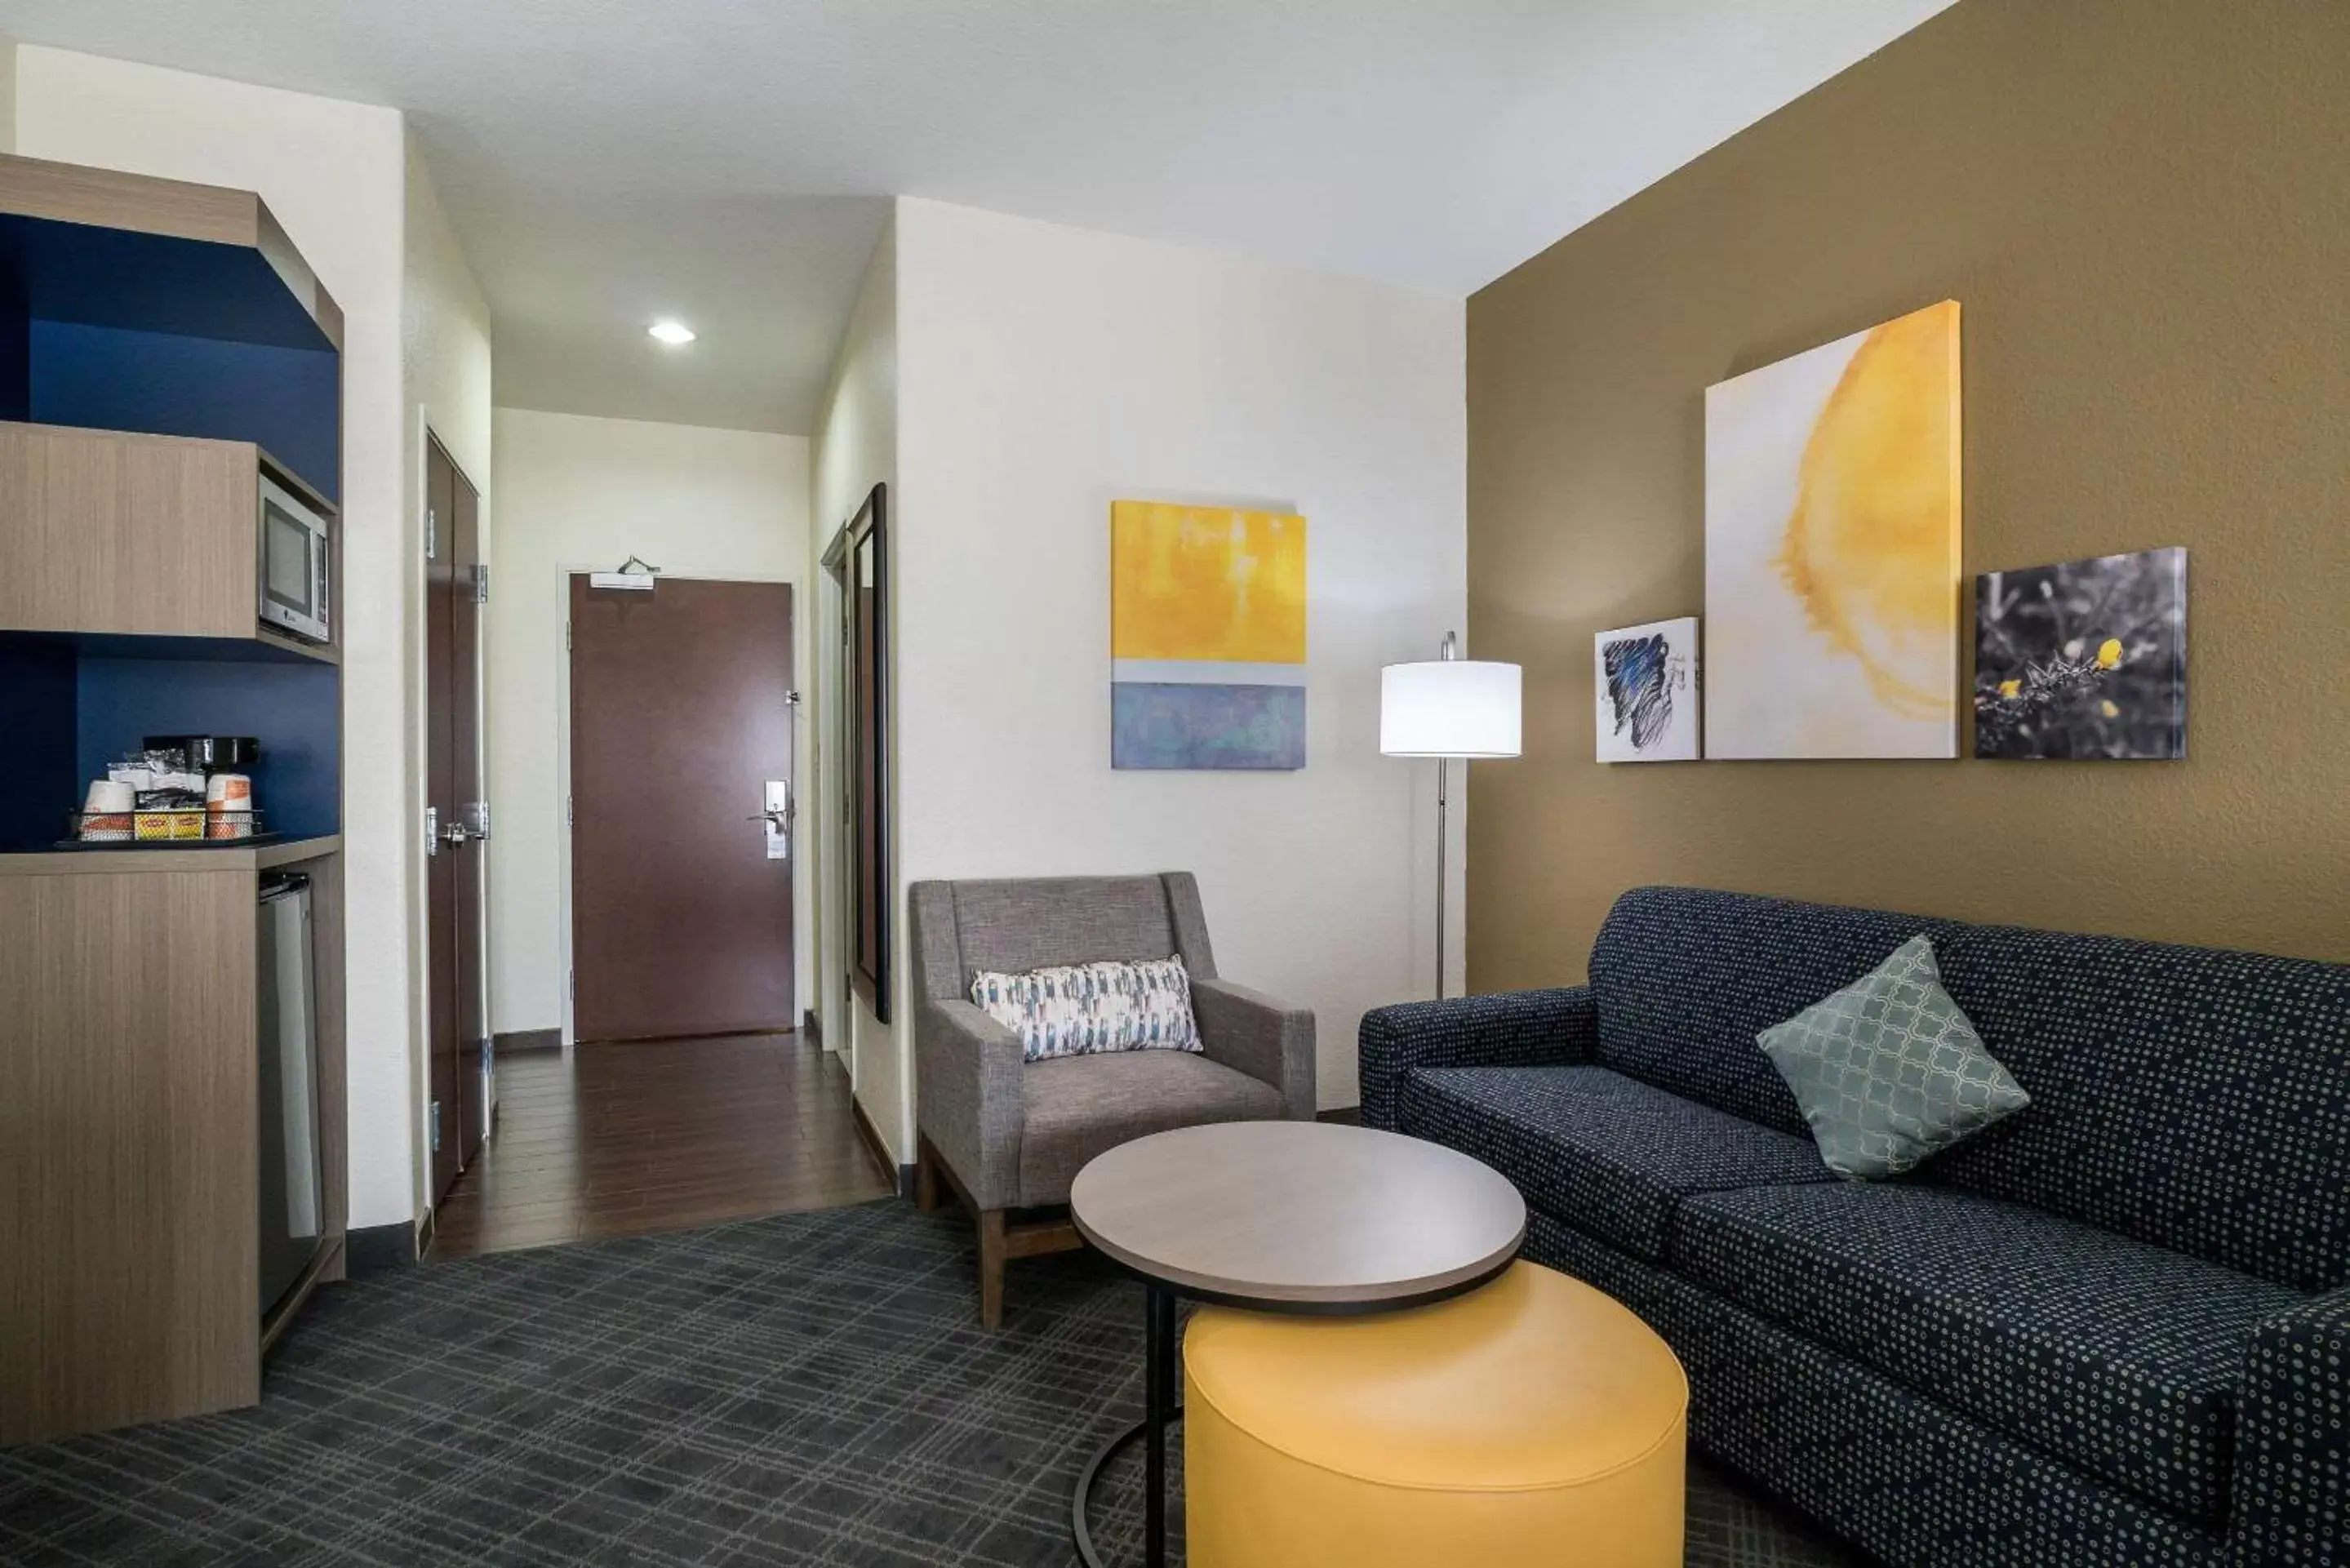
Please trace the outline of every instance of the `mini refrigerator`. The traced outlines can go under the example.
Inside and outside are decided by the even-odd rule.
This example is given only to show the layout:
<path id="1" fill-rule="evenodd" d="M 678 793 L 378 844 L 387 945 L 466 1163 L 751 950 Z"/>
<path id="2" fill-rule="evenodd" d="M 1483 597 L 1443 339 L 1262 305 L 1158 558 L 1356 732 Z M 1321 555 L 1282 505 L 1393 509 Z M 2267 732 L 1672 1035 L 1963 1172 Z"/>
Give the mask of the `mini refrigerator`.
<path id="1" fill-rule="evenodd" d="M 258 967 L 258 1297 L 265 1321 L 297 1284 L 321 1245 L 324 1220 L 322 1152 L 319 1146 L 310 879 L 298 874 L 265 874 L 260 884 L 256 952 Z"/>

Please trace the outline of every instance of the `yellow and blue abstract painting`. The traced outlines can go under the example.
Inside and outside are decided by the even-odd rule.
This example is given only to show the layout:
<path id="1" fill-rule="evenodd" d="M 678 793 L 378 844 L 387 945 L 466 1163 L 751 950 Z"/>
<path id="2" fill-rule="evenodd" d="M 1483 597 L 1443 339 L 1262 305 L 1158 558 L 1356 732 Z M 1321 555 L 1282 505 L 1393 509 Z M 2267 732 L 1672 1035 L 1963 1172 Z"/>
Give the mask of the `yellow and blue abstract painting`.
<path id="1" fill-rule="evenodd" d="M 1282 513 L 1121 500 L 1112 506 L 1112 765 L 1139 770 L 1296 770 L 1305 763 L 1306 519 Z"/>

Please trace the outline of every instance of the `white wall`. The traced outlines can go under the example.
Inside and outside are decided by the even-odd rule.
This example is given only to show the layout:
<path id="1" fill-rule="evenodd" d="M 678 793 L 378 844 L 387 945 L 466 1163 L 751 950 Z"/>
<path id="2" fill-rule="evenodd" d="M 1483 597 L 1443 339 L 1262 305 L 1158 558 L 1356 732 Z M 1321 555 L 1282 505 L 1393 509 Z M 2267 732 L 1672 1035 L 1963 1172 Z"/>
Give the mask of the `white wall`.
<path id="1" fill-rule="evenodd" d="M 357 1228 L 410 1220 L 415 1212 L 414 1064 L 421 1050 L 421 1024 L 414 1009 L 413 901 L 417 870 L 407 808 L 416 765 L 409 710 L 415 641 L 409 584 L 417 538 L 407 509 L 401 341 L 404 189 L 403 125 L 399 112 L 32 46 L 18 47 L 16 79 L 16 151 L 24 155 L 258 191 L 344 312 L 343 667 L 350 1168 L 349 1222 Z"/>
<path id="2" fill-rule="evenodd" d="M 1198 875 L 1222 971 L 1316 1010 L 1322 1105 L 1357 1102 L 1355 1033 L 1366 1007 L 1430 993 L 1433 961 L 1433 767 L 1378 753 L 1379 667 L 1431 655 L 1442 632 L 1465 621 L 1464 311 L 1462 303 L 1235 257 L 904 199 L 896 215 L 899 454 L 894 545 L 900 878 L 1190 869 Z M 1108 514 L 1120 496 L 1294 506 L 1309 524 L 1308 766 L 1294 774 L 1113 772 L 1109 765 Z M 910 1148 L 910 1111 L 902 1093 L 894 1137 Z"/>
<path id="3" fill-rule="evenodd" d="M 492 318 L 488 305 L 441 203 L 416 139 L 403 137 L 405 157 L 401 337 L 403 384 L 403 516 L 419 535 L 419 547 L 411 551 L 404 588 L 409 639 L 408 753 L 411 763 L 402 820 L 418 825 L 425 802 L 425 704 L 427 654 L 422 635 L 425 563 L 420 545 L 424 507 L 426 432 L 435 435 L 479 493 L 479 556 L 487 562 L 494 556 L 492 415 Z M 425 1035 L 431 1022 L 426 991 L 430 941 L 423 876 L 418 875 L 411 891 L 408 977 L 416 1027 L 410 1073 L 412 1116 L 412 1201 L 419 1215 L 430 1207 L 430 1149 L 425 1120 L 430 1090 Z M 496 892 L 485 884 L 484 926 Z M 461 787 L 460 798 L 474 798 L 473 790 Z"/>
<path id="4" fill-rule="evenodd" d="M 632 553 L 676 575 L 792 582 L 797 668 L 808 669 L 809 441 L 798 437 L 497 408 L 494 441 L 499 491 L 497 556 L 489 619 L 489 776 L 494 828 L 490 846 L 492 1028 L 501 1034 L 564 1025 L 567 938 L 560 882 L 564 827 L 561 786 L 568 572 L 615 568 Z M 808 998 L 810 924 L 806 874 L 795 888 L 797 996 Z M 806 799 L 807 726 L 803 704 L 794 788 Z"/>
<path id="5" fill-rule="evenodd" d="M 902 1127 L 907 1082 L 891 1033 L 847 986 L 843 921 L 831 916 L 843 908 L 845 870 L 839 852 L 839 820 L 831 805 L 842 799 L 837 715 L 824 699 L 837 689 L 840 661 L 838 593 L 819 560 L 837 531 L 852 518 L 876 483 L 888 484 L 894 508 L 898 454 L 898 386 L 896 244 L 894 223 L 886 227 L 861 282 L 822 404 L 814 449 L 814 500 L 808 577 L 815 589 L 814 660 L 806 707 L 818 767 L 806 838 L 817 873 L 810 878 L 818 902 L 817 1007 L 829 1031 L 827 1049 L 848 1049 L 854 1094 L 901 1163 L 910 1162 L 912 1147 Z"/>

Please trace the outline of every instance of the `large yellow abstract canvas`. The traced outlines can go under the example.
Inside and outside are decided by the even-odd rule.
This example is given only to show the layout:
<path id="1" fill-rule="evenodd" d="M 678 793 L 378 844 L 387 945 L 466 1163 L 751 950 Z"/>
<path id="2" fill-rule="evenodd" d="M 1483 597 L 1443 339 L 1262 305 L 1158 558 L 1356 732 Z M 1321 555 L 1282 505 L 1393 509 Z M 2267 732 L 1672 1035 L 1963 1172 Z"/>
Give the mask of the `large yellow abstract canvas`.
<path id="1" fill-rule="evenodd" d="M 1305 765 L 1306 521 L 1296 514 L 1121 500 L 1112 504 L 1112 763 L 1121 769 L 1297 769 Z"/>
<path id="2" fill-rule="evenodd" d="M 1711 758 L 1947 758 L 1958 754 L 1958 586 L 1961 530 L 1960 305 L 1949 300 L 1709 388 L 1705 400 L 1706 755 Z"/>

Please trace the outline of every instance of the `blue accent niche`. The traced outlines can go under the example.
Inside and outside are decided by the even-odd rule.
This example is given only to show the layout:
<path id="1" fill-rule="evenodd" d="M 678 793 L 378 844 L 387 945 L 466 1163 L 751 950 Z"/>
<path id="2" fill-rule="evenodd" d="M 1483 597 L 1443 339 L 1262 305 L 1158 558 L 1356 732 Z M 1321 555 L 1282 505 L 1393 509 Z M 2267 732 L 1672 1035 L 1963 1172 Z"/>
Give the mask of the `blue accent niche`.
<path id="1" fill-rule="evenodd" d="M 255 442 L 268 454 L 330 501 L 338 501 L 340 358 L 331 350 L 303 349 L 34 318 L 26 325 L 26 416 L 33 423 Z"/>
<path id="2" fill-rule="evenodd" d="M 0 213 L 0 419 L 99 430 L 251 441 L 329 501 L 340 500 L 340 354 L 267 257 L 256 248 Z"/>
<path id="3" fill-rule="evenodd" d="M 75 762 L 78 778 L 65 806 L 78 805 L 83 783 L 104 774 L 105 765 L 139 748 L 147 734 L 255 735 L 261 755 L 251 774 L 264 830 L 290 838 L 323 836 L 340 831 L 340 680 L 338 668 L 311 660 L 280 661 L 95 656 L 84 652 L 76 669 Z"/>
<path id="4" fill-rule="evenodd" d="M 0 851 L 48 849 L 67 831 L 66 813 L 80 805 L 82 781 L 77 774 L 77 675 L 75 653 L 69 646 L 44 639 L 0 635 L 0 735 L 7 736 L 10 756 L 0 769 Z"/>

